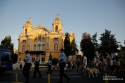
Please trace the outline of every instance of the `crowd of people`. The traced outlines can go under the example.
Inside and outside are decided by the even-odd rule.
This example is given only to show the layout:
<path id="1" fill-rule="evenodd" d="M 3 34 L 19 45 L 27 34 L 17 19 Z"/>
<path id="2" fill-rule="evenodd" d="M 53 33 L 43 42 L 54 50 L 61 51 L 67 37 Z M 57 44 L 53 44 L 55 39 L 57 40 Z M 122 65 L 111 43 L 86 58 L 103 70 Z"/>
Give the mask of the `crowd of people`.
<path id="1" fill-rule="evenodd" d="M 103 71 L 107 73 L 107 75 L 112 75 L 116 72 L 114 71 L 118 71 L 125 70 L 125 58 L 124 58 L 117 56 L 116 56 L 112 58 L 109 52 L 107 50 L 105 53 L 100 56 L 95 56 L 92 60 L 88 60 L 86 56 L 84 56 L 81 62 L 76 61 L 78 62 L 73 61 L 75 62 L 71 62 L 71 67 L 68 67 L 73 69 L 71 70 L 76 70 L 76 68 L 80 67 L 78 66 L 83 66 L 83 68 L 84 76 L 85 76 L 87 72 L 86 69 L 87 68 L 96 68 L 100 71 Z"/>
<path id="2" fill-rule="evenodd" d="M 67 58 L 64 52 L 64 49 L 61 49 L 60 52 L 60 57 L 59 55 L 60 58 L 58 62 L 58 64 L 60 72 L 60 80 L 56 83 L 62 83 L 63 78 L 64 76 L 67 80 L 67 83 L 69 83 L 70 79 L 65 73 L 64 70 L 65 70 L 65 66 L 68 66 L 66 63 Z M 26 58 L 24 59 L 25 65 L 24 63 L 23 70 L 22 68 L 22 64 L 20 63 L 21 66 L 20 69 L 22 69 L 22 74 L 23 74 L 26 79 L 26 82 L 24 83 L 29 83 L 30 79 L 30 74 L 29 70 L 30 72 L 30 68 L 32 65 L 30 59 L 30 54 L 28 50 L 24 53 L 26 54 Z M 36 59 L 34 63 L 35 67 L 34 68 L 34 73 L 32 78 L 36 78 L 37 72 L 38 74 L 40 79 L 41 77 L 42 79 L 42 75 L 39 69 L 40 61 L 39 55 L 36 55 Z M 51 57 L 48 61 L 48 69 L 46 73 L 52 73 L 51 67 L 52 65 L 52 61 Z"/>
<path id="3" fill-rule="evenodd" d="M 86 76 L 87 72 L 87 68 L 97 68 L 100 72 L 102 71 L 106 72 L 108 76 L 112 75 L 116 72 L 115 71 L 125 70 L 125 58 L 120 57 L 116 56 L 112 58 L 109 52 L 107 51 L 103 54 L 100 56 L 96 56 L 91 60 L 90 60 L 84 55 L 83 59 L 81 60 L 83 61 L 74 61 L 69 64 L 69 62 L 67 62 L 67 58 L 64 52 L 64 49 L 61 49 L 60 52 L 61 52 L 59 61 L 57 62 L 57 66 L 55 66 L 59 69 L 60 73 L 60 78 L 59 82 L 56 83 L 62 83 L 63 78 L 64 76 L 67 80 L 67 83 L 69 83 L 70 79 L 65 73 L 65 71 L 68 71 L 70 69 L 74 71 L 74 70 L 78 70 L 79 66 L 82 66 L 83 68 L 83 72 L 84 74 L 82 75 Z M 32 65 L 30 61 L 30 55 L 29 51 L 24 52 L 26 53 L 26 58 L 24 59 L 25 65 L 24 63 L 23 70 L 22 67 L 22 63 L 20 63 L 20 70 L 21 68 L 22 70 L 22 72 L 23 74 L 26 79 L 26 83 L 29 83 L 29 78 L 30 72 L 29 74 L 30 68 Z M 40 60 L 39 55 L 36 55 L 36 59 L 34 64 L 35 64 L 33 77 L 31 78 L 35 78 L 37 73 L 38 73 L 40 79 L 42 76 L 42 75 L 39 69 Z M 49 59 L 48 62 L 48 69 L 46 73 L 52 73 L 52 68 L 51 70 L 52 63 L 52 59 Z"/>

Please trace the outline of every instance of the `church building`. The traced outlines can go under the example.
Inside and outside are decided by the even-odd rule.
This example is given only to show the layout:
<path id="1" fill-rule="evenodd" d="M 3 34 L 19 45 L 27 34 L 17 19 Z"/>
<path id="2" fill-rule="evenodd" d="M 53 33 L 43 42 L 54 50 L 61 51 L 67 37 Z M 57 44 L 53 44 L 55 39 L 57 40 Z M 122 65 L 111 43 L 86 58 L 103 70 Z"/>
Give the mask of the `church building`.
<path id="1" fill-rule="evenodd" d="M 40 61 L 43 62 L 47 62 L 51 53 L 52 57 L 53 58 L 57 58 L 58 60 L 60 53 L 60 49 L 65 47 L 64 46 L 65 33 L 63 33 L 63 25 L 60 19 L 59 15 L 57 15 L 57 16 L 53 22 L 52 25 L 52 30 L 49 30 L 45 27 L 40 24 L 36 27 L 33 27 L 31 18 L 24 24 L 22 33 L 19 35 L 18 42 L 18 52 L 19 54 L 18 59 L 19 61 L 23 61 L 25 57 L 26 57 L 25 52 L 27 49 L 30 53 L 31 57 L 31 60 L 33 63 L 36 57 L 36 55 L 39 55 L 40 57 Z M 70 31 L 70 43 L 75 37 L 75 33 L 74 35 L 73 31 Z"/>

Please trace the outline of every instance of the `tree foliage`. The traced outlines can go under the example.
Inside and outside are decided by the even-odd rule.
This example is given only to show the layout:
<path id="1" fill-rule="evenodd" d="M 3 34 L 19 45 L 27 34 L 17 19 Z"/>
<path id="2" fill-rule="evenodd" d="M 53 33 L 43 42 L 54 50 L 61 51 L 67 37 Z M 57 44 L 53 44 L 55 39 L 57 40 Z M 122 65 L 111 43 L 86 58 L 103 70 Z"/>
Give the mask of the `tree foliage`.
<path id="1" fill-rule="evenodd" d="M 0 48 L 4 48 L 9 49 L 12 53 L 13 55 L 14 51 L 13 53 L 13 48 L 14 46 L 12 42 L 11 44 L 11 36 L 6 36 L 1 42 Z"/>
<path id="2" fill-rule="evenodd" d="M 12 60 L 14 64 L 15 62 L 16 64 L 18 55 L 16 54 L 14 54 L 14 49 L 13 51 L 14 47 L 13 43 L 11 43 L 12 39 L 11 41 L 11 36 L 5 36 L 5 37 L 1 42 L 0 48 L 5 48 L 10 50 L 12 54 Z"/>
<path id="3" fill-rule="evenodd" d="M 74 55 L 78 52 L 77 45 L 75 41 L 75 39 L 73 39 L 70 43 L 70 34 L 68 32 L 66 33 L 65 34 L 64 47 L 66 56 L 73 55 Z"/>
<path id="4" fill-rule="evenodd" d="M 98 51 L 99 46 L 98 42 L 96 38 L 97 36 L 97 32 L 93 35 L 92 36 L 91 41 L 92 41 L 95 47 L 95 50 Z"/>
<path id="5" fill-rule="evenodd" d="M 77 45 L 75 41 L 75 39 L 73 39 L 70 45 L 70 49 L 71 49 L 70 55 L 75 55 L 76 53 L 77 51 L 78 53 Z"/>
<path id="6" fill-rule="evenodd" d="M 118 43 L 115 37 L 115 35 L 111 34 L 111 31 L 105 30 L 105 31 L 102 35 L 101 33 L 100 41 L 101 41 L 99 50 L 102 51 L 109 50 L 110 52 L 114 52 L 118 51 L 117 47 L 118 49 Z"/>
<path id="7" fill-rule="evenodd" d="M 86 33 L 83 33 L 82 39 L 80 43 L 80 47 L 81 53 L 82 51 L 84 55 L 90 60 L 92 60 L 94 58 L 95 54 L 95 47 L 92 41 L 91 42 L 91 38 L 90 34 L 89 34 L 85 32 Z"/>
<path id="8" fill-rule="evenodd" d="M 70 40 L 69 36 L 70 36 L 68 32 L 66 33 L 65 34 L 64 47 L 65 51 L 64 51 L 67 57 L 68 56 L 69 56 L 71 51 L 70 46 Z"/>

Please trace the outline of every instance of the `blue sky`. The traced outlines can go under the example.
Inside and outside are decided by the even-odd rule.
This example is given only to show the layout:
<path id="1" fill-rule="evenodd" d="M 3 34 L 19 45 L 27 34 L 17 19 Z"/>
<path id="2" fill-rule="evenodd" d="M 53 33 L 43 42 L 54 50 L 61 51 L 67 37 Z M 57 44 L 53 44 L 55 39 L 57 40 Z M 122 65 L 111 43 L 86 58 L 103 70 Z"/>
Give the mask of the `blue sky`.
<path id="1" fill-rule="evenodd" d="M 122 42 L 120 43 L 125 46 L 124 42 L 125 38 L 125 0 L 0 0 L 0 40 L 1 42 L 5 37 L 6 36 L 10 35 L 12 38 L 12 43 L 14 43 L 14 48 L 18 49 L 18 42 L 17 40 L 23 29 L 23 25 L 24 25 L 30 16 L 32 18 L 32 22 L 34 27 L 37 27 L 40 22 L 42 25 L 50 30 L 52 30 L 52 23 L 54 20 L 56 16 L 56 14 L 60 14 L 60 17 L 63 24 L 63 33 L 70 32 L 71 29 L 75 34 L 76 38 L 76 42 L 79 48 L 79 42 L 81 41 L 82 35 L 85 32 L 89 33 L 92 35 L 96 33 L 97 31 L 97 39 L 99 44 L 100 42 L 99 38 L 101 37 L 101 34 L 105 32 L 105 29 L 111 31 L 111 34 L 115 34 L 115 37 L 118 42 Z"/>

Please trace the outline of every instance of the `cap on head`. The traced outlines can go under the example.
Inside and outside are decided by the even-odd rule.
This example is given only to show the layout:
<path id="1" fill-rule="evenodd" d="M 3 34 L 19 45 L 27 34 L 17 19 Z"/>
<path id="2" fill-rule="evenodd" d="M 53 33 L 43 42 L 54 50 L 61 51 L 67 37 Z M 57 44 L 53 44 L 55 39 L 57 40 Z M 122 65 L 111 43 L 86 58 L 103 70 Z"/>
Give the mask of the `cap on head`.
<path id="1" fill-rule="evenodd" d="M 25 53 L 29 53 L 28 49 L 27 51 L 26 49 Z"/>
<path id="2" fill-rule="evenodd" d="M 63 47 L 61 50 L 60 48 L 60 51 L 64 51 Z"/>

